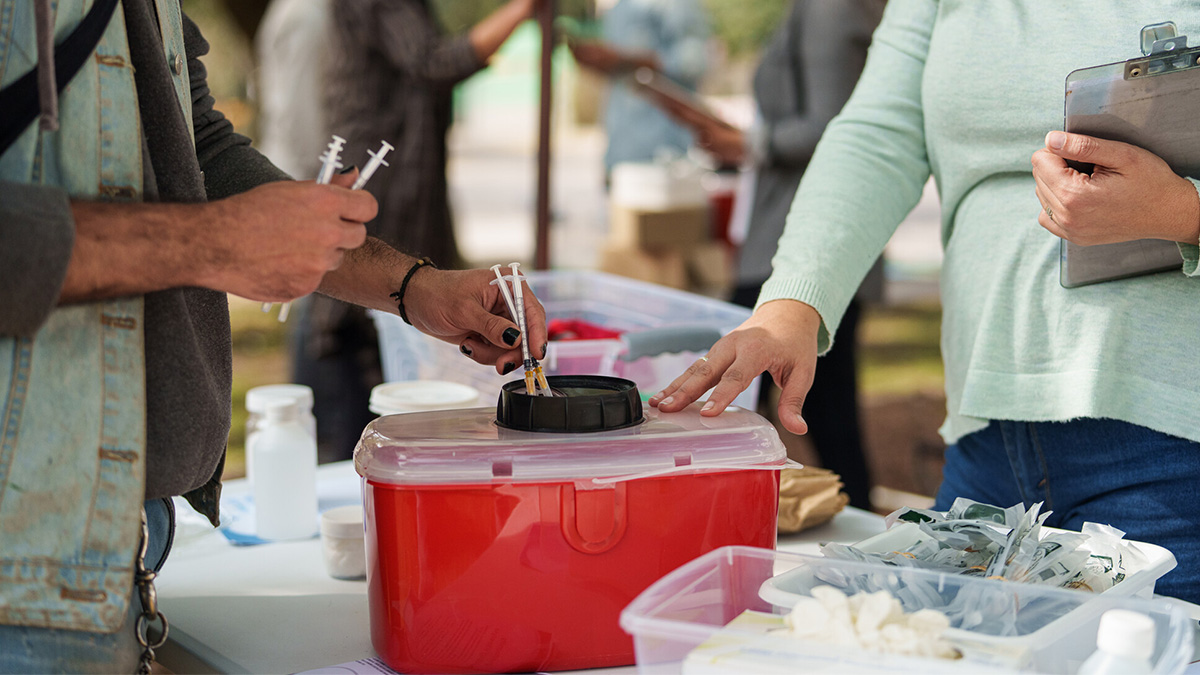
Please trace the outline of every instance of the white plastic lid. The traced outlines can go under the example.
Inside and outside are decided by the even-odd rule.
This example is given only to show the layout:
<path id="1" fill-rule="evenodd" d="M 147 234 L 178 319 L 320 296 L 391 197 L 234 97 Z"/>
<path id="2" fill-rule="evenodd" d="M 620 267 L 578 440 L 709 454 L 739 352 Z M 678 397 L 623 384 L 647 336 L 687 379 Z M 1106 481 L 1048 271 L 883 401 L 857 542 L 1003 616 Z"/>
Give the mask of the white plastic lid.
<path id="1" fill-rule="evenodd" d="M 701 417 L 698 402 L 681 412 L 662 414 L 655 408 L 645 407 L 646 421 L 634 427 L 599 433 L 556 434 L 507 430 L 496 425 L 494 409 L 480 408 L 381 417 L 367 425 L 355 451 L 355 464 L 358 474 L 378 483 L 407 485 L 547 482 L 580 479 L 624 479 L 708 469 L 782 468 L 787 453 L 773 426 L 758 414 L 734 407 L 715 417 Z"/>
<path id="2" fill-rule="evenodd" d="M 478 390 L 467 385 L 452 382 L 429 380 L 416 380 L 380 384 L 372 389 L 368 409 L 375 414 L 382 415 L 474 407 L 478 405 L 480 395 Z"/>
<path id="3" fill-rule="evenodd" d="M 1151 618 L 1143 614 L 1129 610 L 1114 609 L 1105 612 L 1100 619 L 1096 640 L 1098 648 L 1111 654 L 1139 660 L 1149 660 L 1153 653 L 1155 642 L 1155 624 Z"/>
<path id="4" fill-rule="evenodd" d="M 275 422 L 296 420 L 298 407 L 298 401 L 294 397 L 281 397 L 275 398 L 271 398 L 266 401 L 264 405 L 264 416 L 266 420 Z"/>
<path id="5" fill-rule="evenodd" d="M 350 505 L 348 506 L 336 507 L 322 512 L 320 518 L 320 531 L 322 535 L 338 538 L 364 538 L 364 513 L 361 505 Z"/>
<path id="6" fill-rule="evenodd" d="M 254 387 L 246 392 L 245 405 L 248 412 L 261 415 L 265 413 L 269 402 L 277 400 L 292 400 L 303 410 L 311 410 L 313 403 L 313 393 L 310 387 L 297 384 L 277 384 Z"/>

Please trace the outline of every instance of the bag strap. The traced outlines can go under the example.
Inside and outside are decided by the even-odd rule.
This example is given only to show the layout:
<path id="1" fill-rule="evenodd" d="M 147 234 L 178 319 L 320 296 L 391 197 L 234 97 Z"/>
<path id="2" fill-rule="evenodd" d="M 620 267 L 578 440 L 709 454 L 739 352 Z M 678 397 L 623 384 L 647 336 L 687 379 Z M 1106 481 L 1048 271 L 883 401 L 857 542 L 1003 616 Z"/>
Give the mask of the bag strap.
<path id="1" fill-rule="evenodd" d="M 82 67 L 95 49 L 104 33 L 118 4 L 117 0 L 97 0 L 81 22 L 64 41 L 55 47 L 55 77 L 57 91 L 61 92 Z M 37 85 L 37 66 L 0 91 L 0 149 L 0 155 L 4 154 L 29 125 L 39 116 L 39 95 Z"/>

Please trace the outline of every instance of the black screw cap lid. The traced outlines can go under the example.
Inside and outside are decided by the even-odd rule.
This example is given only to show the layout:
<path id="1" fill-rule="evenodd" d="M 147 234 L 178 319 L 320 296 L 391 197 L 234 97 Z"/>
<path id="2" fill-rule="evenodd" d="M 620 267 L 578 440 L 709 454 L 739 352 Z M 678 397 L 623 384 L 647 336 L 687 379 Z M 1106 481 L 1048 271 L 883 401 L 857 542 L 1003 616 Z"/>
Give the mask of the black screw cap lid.
<path id="1" fill-rule="evenodd" d="M 523 379 L 510 382 L 502 386 L 497 405 L 497 425 L 514 430 L 559 433 L 597 432 L 631 427 L 644 421 L 642 403 L 636 385 L 631 381 L 619 378 L 594 375 L 549 376 L 547 380 L 555 394 L 553 397 L 527 395 Z"/>

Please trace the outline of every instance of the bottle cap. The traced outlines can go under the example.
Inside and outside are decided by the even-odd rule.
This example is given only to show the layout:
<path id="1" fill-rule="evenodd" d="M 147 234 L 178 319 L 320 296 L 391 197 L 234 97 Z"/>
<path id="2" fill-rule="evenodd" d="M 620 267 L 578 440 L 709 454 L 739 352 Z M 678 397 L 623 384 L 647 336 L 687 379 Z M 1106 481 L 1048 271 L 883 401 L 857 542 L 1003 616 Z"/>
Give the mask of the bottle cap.
<path id="1" fill-rule="evenodd" d="M 298 410 L 297 400 L 294 398 L 289 398 L 279 397 L 266 401 L 264 412 L 264 417 L 269 421 L 277 422 L 281 421 L 292 420 L 296 418 Z"/>
<path id="2" fill-rule="evenodd" d="M 297 384 L 277 384 L 254 387 L 246 392 L 245 405 L 248 412 L 258 414 L 265 414 L 268 401 L 279 399 L 290 399 L 302 409 L 311 410 L 313 403 L 313 393 L 310 387 Z"/>
<path id="3" fill-rule="evenodd" d="M 1147 661 L 1152 656 L 1155 643 L 1155 624 L 1151 618 L 1143 614 L 1129 610 L 1115 609 L 1105 612 L 1101 617 L 1096 638 L 1098 648 L 1111 654 Z"/>
<path id="4" fill-rule="evenodd" d="M 527 394 L 523 379 L 509 382 L 502 386 L 497 406 L 496 420 L 499 426 L 513 430 L 559 433 L 595 432 L 615 430 L 633 426 L 644 421 L 643 409 L 636 385 L 631 381 L 619 378 L 593 375 L 549 376 L 547 381 L 555 395 L 550 397 Z"/>

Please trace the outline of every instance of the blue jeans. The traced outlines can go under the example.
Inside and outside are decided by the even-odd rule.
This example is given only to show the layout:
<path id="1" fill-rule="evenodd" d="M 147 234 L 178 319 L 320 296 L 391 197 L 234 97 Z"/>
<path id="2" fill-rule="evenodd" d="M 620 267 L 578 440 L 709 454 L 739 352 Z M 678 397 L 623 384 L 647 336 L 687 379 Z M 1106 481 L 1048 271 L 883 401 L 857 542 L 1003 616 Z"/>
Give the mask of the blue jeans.
<path id="1" fill-rule="evenodd" d="M 58 672 L 81 673 L 132 673 L 137 671 L 142 650 L 135 636 L 134 622 L 142 610 L 138 592 L 131 588 L 132 595 L 125 623 L 116 633 L 107 634 L 79 631 L 0 625 L 0 673 L 45 673 Z M 149 542 L 145 562 L 145 568 L 159 571 L 169 552 L 174 532 L 174 510 L 170 499 L 155 499 L 144 502 L 149 533 Z M 150 624 L 153 631 L 160 629 L 162 625 L 157 621 Z"/>
<path id="2" fill-rule="evenodd" d="M 1127 539 L 1152 543 L 1172 551 L 1179 565 L 1157 582 L 1154 592 L 1200 604 L 1200 512 L 1195 503 L 1200 490 L 1200 444 L 1125 422 L 1105 419 L 1084 419 L 1072 421 L 1039 423 L 992 421 L 986 429 L 965 436 L 947 450 L 943 479 L 934 508 L 946 511 L 957 496 L 1003 507 L 1044 502 L 1043 510 L 1053 510 L 1046 525 L 1077 531 L 1085 521 L 1109 524 L 1126 532 Z"/>

